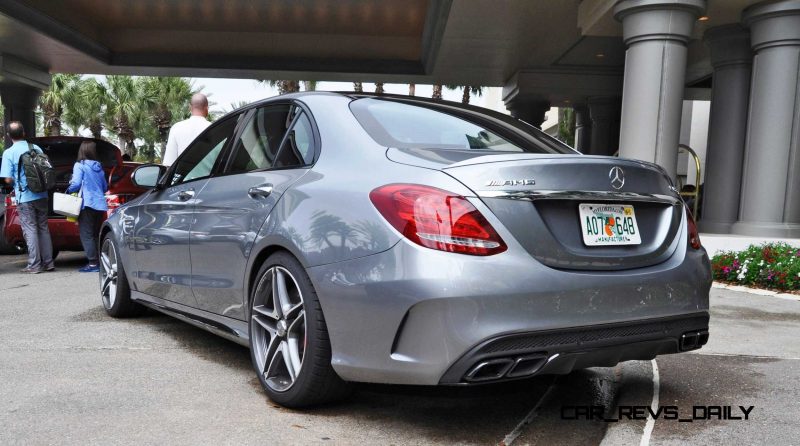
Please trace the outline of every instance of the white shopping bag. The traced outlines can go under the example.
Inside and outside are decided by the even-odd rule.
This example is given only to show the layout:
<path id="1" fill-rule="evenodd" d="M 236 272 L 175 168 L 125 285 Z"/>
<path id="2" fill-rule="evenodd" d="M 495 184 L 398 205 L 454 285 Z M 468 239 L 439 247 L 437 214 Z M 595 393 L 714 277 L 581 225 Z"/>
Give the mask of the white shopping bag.
<path id="1" fill-rule="evenodd" d="M 82 207 L 83 199 L 79 197 L 57 192 L 53 196 L 53 210 L 55 213 L 69 217 L 78 217 Z"/>

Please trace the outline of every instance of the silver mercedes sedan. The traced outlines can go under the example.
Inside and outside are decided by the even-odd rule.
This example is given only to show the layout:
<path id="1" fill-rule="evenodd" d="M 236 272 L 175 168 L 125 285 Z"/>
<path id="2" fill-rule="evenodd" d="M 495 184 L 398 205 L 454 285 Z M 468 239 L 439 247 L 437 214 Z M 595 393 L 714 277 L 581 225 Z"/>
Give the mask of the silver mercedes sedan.
<path id="1" fill-rule="evenodd" d="M 148 306 L 249 347 L 255 372 L 271 400 L 288 407 L 308 406 L 344 397 L 354 382 L 426 385 L 469 385 L 528 378 L 696 349 L 708 342 L 710 266 L 693 221 L 669 177 L 655 164 L 608 157 L 584 156 L 525 123 L 486 109 L 400 96 L 315 92 L 284 95 L 255 103 L 222 117 L 198 137 L 170 168 L 145 164 L 134 173 L 134 182 L 151 190 L 120 208 L 104 224 L 101 234 L 101 298 L 111 317 L 137 316 Z"/>

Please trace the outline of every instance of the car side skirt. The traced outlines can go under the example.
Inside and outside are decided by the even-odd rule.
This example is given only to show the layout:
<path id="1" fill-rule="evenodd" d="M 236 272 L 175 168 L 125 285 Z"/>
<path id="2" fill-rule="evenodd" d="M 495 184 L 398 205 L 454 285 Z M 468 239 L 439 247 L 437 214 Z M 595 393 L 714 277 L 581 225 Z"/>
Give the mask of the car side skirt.
<path id="1" fill-rule="evenodd" d="M 131 297 L 134 301 L 150 308 L 178 319 L 249 348 L 249 327 L 246 321 L 230 318 L 169 301 L 136 291 L 131 290 Z"/>

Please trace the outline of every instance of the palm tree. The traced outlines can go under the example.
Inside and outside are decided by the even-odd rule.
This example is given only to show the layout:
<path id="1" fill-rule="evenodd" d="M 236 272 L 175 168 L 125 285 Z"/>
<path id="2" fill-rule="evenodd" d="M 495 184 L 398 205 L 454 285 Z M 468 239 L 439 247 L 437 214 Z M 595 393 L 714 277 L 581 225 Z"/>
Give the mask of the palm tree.
<path id="1" fill-rule="evenodd" d="M 303 85 L 304 91 L 316 91 L 317 83 L 317 81 L 302 81 Z"/>
<path id="2" fill-rule="evenodd" d="M 558 132 L 557 139 L 571 146 L 574 146 L 576 120 L 574 110 L 573 108 L 561 107 L 558 110 Z"/>
<path id="3" fill-rule="evenodd" d="M 88 78 L 81 83 L 80 92 L 80 113 L 83 117 L 83 122 L 89 129 L 93 137 L 97 139 L 101 138 L 103 126 L 103 118 L 108 100 L 108 94 L 106 86 L 94 78 Z"/>
<path id="4" fill-rule="evenodd" d="M 257 80 L 261 83 L 266 83 L 270 86 L 278 89 L 278 93 L 281 95 L 288 93 L 296 92 L 300 91 L 300 84 L 298 81 L 288 80 Z"/>
<path id="5" fill-rule="evenodd" d="M 462 89 L 462 103 L 467 104 L 470 102 L 471 94 L 473 94 L 478 97 L 482 96 L 482 91 L 483 93 L 482 87 L 467 86 L 451 85 L 453 84 L 444 86 L 449 90 L 456 90 L 460 88 Z"/>
<path id="6" fill-rule="evenodd" d="M 470 86 L 464 86 L 463 88 L 462 103 L 467 104 L 470 102 L 470 94 L 474 95 L 477 97 L 481 97 L 483 92 L 482 87 Z"/>
<path id="7" fill-rule="evenodd" d="M 375 93 L 378 94 L 384 94 L 384 83 L 382 82 L 376 82 L 375 85 Z"/>
<path id="8" fill-rule="evenodd" d="M 412 83 L 409 83 L 409 96 L 415 96 L 415 88 L 416 84 Z"/>
<path id="9" fill-rule="evenodd" d="M 141 111 L 142 102 L 139 96 L 139 85 L 134 77 L 121 75 L 112 75 L 107 77 L 107 85 L 108 99 L 105 117 L 107 127 L 112 129 L 119 138 L 120 148 L 133 159 L 136 149 L 134 144 L 135 134 L 134 127 L 136 115 Z"/>
<path id="10" fill-rule="evenodd" d="M 354 92 L 360 93 L 363 92 L 363 83 L 361 82 L 353 82 L 353 88 Z"/>
<path id="11" fill-rule="evenodd" d="M 66 101 L 62 105 L 61 123 L 70 131 L 73 136 L 78 135 L 82 126 L 84 125 L 85 121 L 83 114 L 82 97 L 81 91 L 85 80 L 81 77 L 76 80 L 74 87 L 74 94 L 70 94 Z"/>
<path id="12" fill-rule="evenodd" d="M 171 125 L 180 118 L 181 120 L 187 112 L 189 101 L 194 92 L 192 83 L 188 79 L 177 77 L 144 77 L 138 79 L 139 89 L 144 107 L 148 112 L 147 114 L 151 124 L 158 134 L 158 141 L 162 147 L 160 153 L 162 159 Z"/>
<path id="13" fill-rule="evenodd" d="M 44 122 L 44 136 L 56 136 L 61 134 L 62 120 L 62 115 L 66 104 L 74 100 L 74 96 L 77 94 L 76 84 L 80 76 L 72 74 L 53 74 L 51 84 L 48 89 L 43 92 L 39 100 Z"/>
<path id="14" fill-rule="evenodd" d="M 78 135 L 81 127 L 88 127 L 94 138 L 100 138 L 102 131 L 102 116 L 104 112 L 106 97 L 106 87 L 94 78 L 86 78 L 80 77 L 75 84 L 75 93 L 70 96 L 68 101 L 64 103 L 63 108 L 62 120 L 65 125 L 71 129 L 73 135 Z"/>
<path id="15" fill-rule="evenodd" d="M 442 100 L 442 84 L 434 84 L 433 87 L 432 99 L 437 100 Z"/>

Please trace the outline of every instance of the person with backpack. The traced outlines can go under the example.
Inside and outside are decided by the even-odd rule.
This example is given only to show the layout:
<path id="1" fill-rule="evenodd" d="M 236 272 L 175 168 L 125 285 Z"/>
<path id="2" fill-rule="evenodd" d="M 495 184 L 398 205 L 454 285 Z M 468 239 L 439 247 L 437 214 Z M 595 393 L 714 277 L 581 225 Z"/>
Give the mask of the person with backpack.
<path id="1" fill-rule="evenodd" d="M 14 144 L 3 152 L 0 170 L 0 177 L 5 177 L 5 182 L 14 187 L 21 226 L 28 250 L 27 266 L 20 271 L 23 273 L 34 274 L 55 270 L 52 252 L 52 243 L 48 225 L 48 192 L 55 184 L 55 173 L 46 156 L 40 148 L 27 142 L 24 128 L 19 121 L 13 121 L 8 124 L 7 133 Z"/>
<path id="2" fill-rule="evenodd" d="M 81 210 L 78 219 L 80 238 L 89 263 L 77 271 L 81 272 L 98 272 L 99 268 L 98 245 L 98 237 L 102 223 L 105 219 L 108 208 L 105 196 L 108 186 L 103 168 L 98 159 L 95 142 L 85 141 L 80 144 L 77 160 L 74 164 L 72 178 L 66 193 L 80 192 L 83 201 Z"/>

